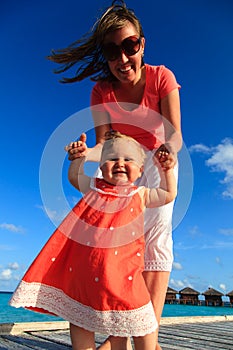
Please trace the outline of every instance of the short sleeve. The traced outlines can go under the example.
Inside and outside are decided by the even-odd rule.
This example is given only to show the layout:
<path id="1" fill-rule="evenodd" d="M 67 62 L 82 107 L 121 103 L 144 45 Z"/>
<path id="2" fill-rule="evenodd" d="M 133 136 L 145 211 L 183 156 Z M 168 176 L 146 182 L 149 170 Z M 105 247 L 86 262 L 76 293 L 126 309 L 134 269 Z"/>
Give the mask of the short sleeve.
<path id="1" fill-rule="evenodd" d="M 104 103 L 104 95 L 106 91 L 106 87 L 101 85 L 103 85 L 103 83 L 101 84 L 97 82 L 94 86 L 91 93 L 91 110 L 97 112 L 105 112 Z"/>
<path id="2" fill-rule="evenodd" d="M 159 66 L 158 69 L 158 77 L 157 82 L 158 86 L 157 87 L 159 94 L 160 99 L 164 98 L 166 96 L 173 90 L 177 88 L 180 89 L 181 87 L 177 82 L 176 78 L 174 74 L 171 70 L 164 66 Z"/>
<path id="3" fill-rule="evenodd" d="M 92 106 L 96 105 L 101 104 L 103 103 L 103 99 L 102 90 L 99 83 L 96 83 L 93 88 L 91 94 L 91 106 Z"/>

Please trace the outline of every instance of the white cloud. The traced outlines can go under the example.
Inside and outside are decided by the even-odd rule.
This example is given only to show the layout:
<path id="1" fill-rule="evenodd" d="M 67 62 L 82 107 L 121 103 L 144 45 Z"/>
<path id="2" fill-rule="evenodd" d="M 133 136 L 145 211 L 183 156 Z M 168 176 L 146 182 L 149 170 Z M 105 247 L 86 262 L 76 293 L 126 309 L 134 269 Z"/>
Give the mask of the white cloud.
<path id="1" fill-rule="evenodd" d="M 187 245 L 183 242 L 178 242 L 174 244 L 175 251 L 176 250 L 192 250 L 197 248 L 197 245 L 191 244 L 192 245 Z"/>
<path id="2" fill-rule="evenodd" d="M 208 244 L 203 244 L 201 247 L 200 245 L 200 249 L 233 249 L 233 242 L 220 241 L 216 241 Z"/>
<path id="3" fill-rule="evenodd" d="M 176 270 L 182 270 L 183 268 L 181 264 L 177 262 L 173 262 L 173 269 Z"/>
<path id="4" fill-rule="evenodd" d="M 0 274 L 0 280 L 10 280 L 12 277 L 12 270 L 10 269 L 7 269 L 3 270 Z"/>
<path id="5" fill-rule="evenodd" d="M 196 250 L 215 249 L 233 249 L 233 241 L 230 239 L 226 240 L 217 240 L 209 241 L 206 243 L 199 241 L 196 240 L 196 244 L 187 244 L 184 242 L 175 242 L 174 245 L 174 250 L 175 252 L 180 251 Z"/>
<path id="6" fill-rule="evenodd" d="M 190 147 L 189 148 L 190 153 L 198 152 L 199 153 L 207 154 L 211 154 L 211 148 L 202 144 L 195 144 L 197 145 L 193 145 Z"/>
<path id="7" fill-rule="evenodd" d="M 225 292 L 226 292 L 226 285 L 222 283 L 218 285 L 220 286 L 219 287 Z"/>
<path id="8" fill-rule="evenodd" d="M 193 145 L 189 148 L 190 152 L 197 152 L 210 155 L 209 159 L 206 160 L 206 164 L 213 172 L 224 173 L 224 178 L 219 182 L 225 185 L 225 189 L 222 193 L 223 196 L 227 198 L 233 199 L 233 140 L 229 138 L 225 138 L 220 144 L 214 147 L 209 147 L 202 144 Z"/>
<path id="9" fill-rule="evenodd" d="M 215 260 L 218 265 L 219 265 L 223 264 L 221 263 L 221 259 L 218 257 L 216 257 Z"/>
<path id="10" fill-rule="evenodd" d="M 179 280 L 176 280 L 172 278 L 170 281 L 169 285 L 174 288 L 176 289 L 180 289 L 179 290 L 185 287 L 186 287 L 186 286 L 183 281 Z"/>
<path id="11" fill-rule="evenodd" d="M 224 179 L 220 182 L 226 185 L 226 189 L 223 193 L 223 196 L 233 199 L 233 141 L 229 139 L 225 139 L 224 141 L 215 148 L 215 150 L 211 157 L 206 161 L 206 163 L 210 168 L 211 166 L 212 171 L 225 173 Z"/>
<path id="12" fill-rule="evenodd" d="M 198 233 L 199 229 L 197 225 L 194 226 L 189 229 L 190 234 L 192 235 L 196 235 Z"/>
<path id="13" fill-rule="evenodd" d="M 189 233 L 192 238 L 195 239 L 198 237 L 202 236 L 202 232 L 201 234 L 199 227 L 197 225 L 193 225 L 195 226 L 189 228 Z"/>
<path id="14" fill-rule="evenodd" d="M 6 223 L 2 223 L 1 225 L 0 223 L 0 228 L 3 229 L 13 232 L 19 233 L 23 233 L 24 231 L 24 230 L 21 226 L 17 226 L 13 224 Z"/>
<path id="15" fill-rule="evenodd" d="M 233 236 L 233 228 L 231 229 L 219 229 L 219 233 L 226 236 Z"/>
<path id="16" fill-rule="evenodd" d="M 12 262 L 14 263 L 9 263 L 8 266 L 11 270 L 18 270 L 20 266 L 19 265 L 17 262 Z"/>

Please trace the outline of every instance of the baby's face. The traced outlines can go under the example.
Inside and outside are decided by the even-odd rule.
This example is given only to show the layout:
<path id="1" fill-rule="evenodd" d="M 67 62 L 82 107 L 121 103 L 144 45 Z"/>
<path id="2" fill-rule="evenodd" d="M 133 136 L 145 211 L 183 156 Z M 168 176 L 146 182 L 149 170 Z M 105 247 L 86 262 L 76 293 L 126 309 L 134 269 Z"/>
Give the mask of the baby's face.
<path id="1" fill-rule="evenodd" d="M 117 138 L 117 139 L 107 141 L 104 146 L 101 159 L 101 168 L 104 180 L 109 183 L 115 185 L 124 185 L 135 182 L 137 178 L 141 176 L 143 169 L 143 159 L 142 155 L 139 151 L 138 146 L 132 141 L 127 139 Z"/>

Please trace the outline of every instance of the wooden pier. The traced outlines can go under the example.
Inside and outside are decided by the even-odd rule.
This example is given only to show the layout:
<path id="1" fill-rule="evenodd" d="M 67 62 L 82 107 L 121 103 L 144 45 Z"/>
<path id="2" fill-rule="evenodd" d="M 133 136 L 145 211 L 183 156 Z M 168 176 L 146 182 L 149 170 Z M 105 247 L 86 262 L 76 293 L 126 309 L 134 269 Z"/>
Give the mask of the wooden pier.
<path id="1" fill-rule="evenodd" d="M 181 317 L 163 318 L 161 324 L 159 336 L 159 341 L 163 350 L 188 350 L 192 349 L 201 350 L 233 350 L 233 316 L 222 316 L 210 317 L 206 317 Z M 31 349 L 44 350 L 71 350 L 71 346 L 69 334 L 69 326 L 67 322 L 37 322 L 34 323 L 0 324 L 0 350 L 27 350 Z M 96 334 L 96 346 L 100 345 L 105 338 L 104 335 Z"/>

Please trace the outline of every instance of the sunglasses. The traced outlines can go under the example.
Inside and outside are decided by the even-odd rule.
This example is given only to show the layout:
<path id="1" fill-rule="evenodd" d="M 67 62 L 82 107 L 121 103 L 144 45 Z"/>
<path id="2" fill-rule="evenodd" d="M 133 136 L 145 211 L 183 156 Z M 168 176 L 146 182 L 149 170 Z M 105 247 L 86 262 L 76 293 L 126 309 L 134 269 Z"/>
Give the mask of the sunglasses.
<path id="1" fill-rule="evenodd" d="M 136 54 L 140 49 L 141 40 L 140 36 L 139 38 L 135 36 L 131 36 L 126 38 L 122 41 L 120 45 L 116 45 L 116 44 L 112 42 L 104 44 L 102 47 L 102 51 L 103 55 L 107 61 L 113 61 L 121 57 L 122 52 L 127 56 L 132 56 Z"/>

